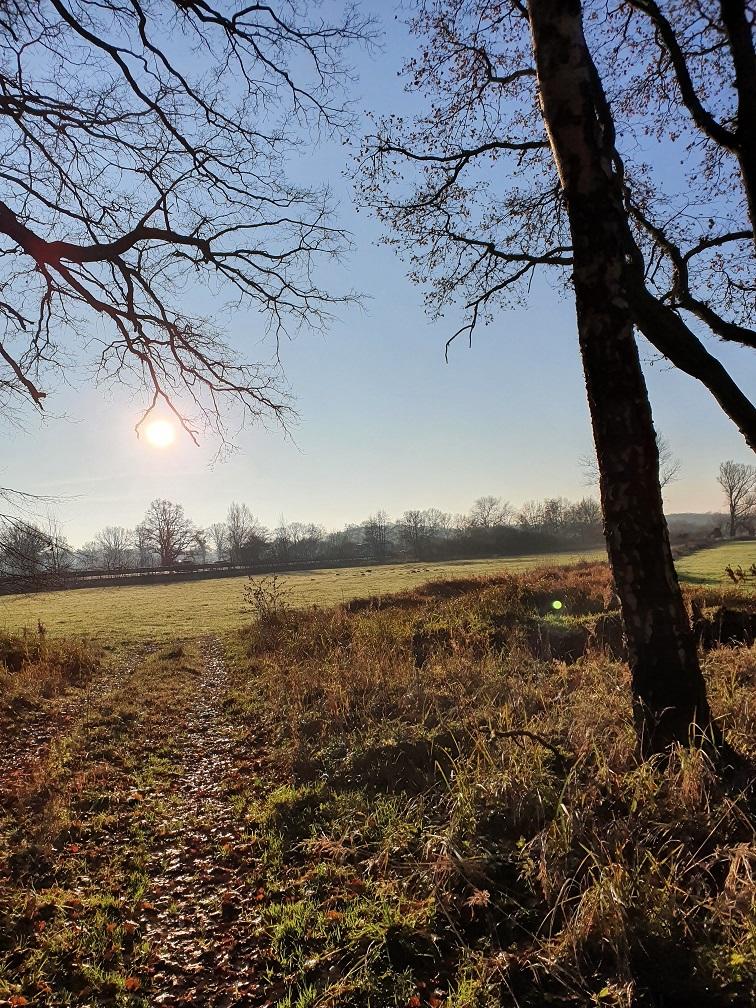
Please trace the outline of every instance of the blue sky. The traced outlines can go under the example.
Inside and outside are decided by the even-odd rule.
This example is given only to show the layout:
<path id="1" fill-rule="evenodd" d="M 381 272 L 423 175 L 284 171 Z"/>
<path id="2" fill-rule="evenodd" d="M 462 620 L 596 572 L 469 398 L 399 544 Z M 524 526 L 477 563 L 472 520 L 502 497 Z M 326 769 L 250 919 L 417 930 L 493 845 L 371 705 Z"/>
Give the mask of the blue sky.
<path id="1" fill-rule="evenodd" d="M 75 386 L 57 388 L 47 419 L 27 418 L 24 430 L 14 434 L 4 456 L 2 483 L 60 499 L 55 509 L 72 544 L 81 544 L 105 525 L 135 525 L 151 499 L 158 496 L 178 500 L 200 526 L 222 519 L 230 500 L 244 501 L 270 527 L 281 520 L 316 521 L 331 528 L 362 519 L 380 507 L 397 516 L 407 508 L 436 506 L 452 512 L 466 511 L 475 497 L 492 492 L 515 503 L 548 495 L 582 496 L 586 492 L 577 458 L 592 448 L 572 302 L 560 298 L 543 283 L 535 285 L 529 308 L 501 312 L 493 324 L 477 331 L 471 351 L 460 342 L 444 364 L 443 343 L 456 326 L 454 317 L 431 324 L 423 312 L 422 291 L 412 286 L 393 251 L 379 244 L 380 227 L 365 209 L 356 214 L 349 185 L 343 178 L 344 149 L 336 143 L 325 145 L 305 162 L 313 182 L 329 180 L 340 202 L 340 223 L 353 233 L 354 251 L 340 264 L 329 264 L 322 277 L 333 288 L 352 287 L 366 295 L 365 309 L 349 308 L 323 333 L 304 333 L 282 346 L 282 358 L 300 418 L 288 439 L 279 429 L 248 428 L 237 438 L 238 450 L 228 461 L 211 465 L 217 445 L 209 442 L 198 448 L 185 439 L 162 452 L 136 439 L 132 428 L 138 414 L 133 394 L 122 389 L 98 390 L 83 375 Z M 751 459 L 742 438 L 701 386 L 661 362 L 646 367 L 656 423 L 683 462 L 682 477 L 666 493 L 668 511 L 711 510 L 721 507 L 714 474 L 722 458 Z M 388 16 L 382 26 L 387 34 L 382 51 L 356 54 L 356 106 L 381 112 L 404 111 L 408 103 L 396 74 L 412 45 L 401 22 Z M 756 362 L 744 352 L 717 344 L 711 347 L 748 393 L 756 393 Z M 261 329 L 258 318 L 241 314 L 229 321 L 231 337 L 242 346 Z"/>

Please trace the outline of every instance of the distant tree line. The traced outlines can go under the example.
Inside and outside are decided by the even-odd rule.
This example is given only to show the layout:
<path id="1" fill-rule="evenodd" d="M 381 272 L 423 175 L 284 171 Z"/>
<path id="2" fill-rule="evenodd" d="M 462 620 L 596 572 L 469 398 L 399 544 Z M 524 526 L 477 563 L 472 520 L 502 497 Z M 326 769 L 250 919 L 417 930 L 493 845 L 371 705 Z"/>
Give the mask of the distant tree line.
<path id="1" fill-rule="evenodd" d="M 561 496 L 526 502 L 517 510 L 499 496 L 479 496 L 467 514 L 451 514 L 436 508 L 407 510 L 396 520 L 380 509 L 361 522 L 330 532 L 319 524 L 281 521 L 277 528 L 267 529 L 244 503 L 231 503 L 224 519 L 201 529 L 186 514 L 182 505 L 165 499 L 152 500 L 142 520 L 133 530 L 118 526 L 105 526 L 96 538 L 77 549 L 70 547 L 53 515 L 38 523 L 0 513 L 0 577 L 32 583 L 39 579 L 78 570 L 123 572 L 189 565 L 224 564 L 243 566 L 253 564 L 332 563 L 340 561 L 443 560 L 535 553 L 601 545 L 602 521 L 599 501 L 589 496 L 573 502 Z M 727 505 L 726 517 L 708 533 L 712 537 L 756 534 L 756 466 L 727 460 L 721 464 L 717 478 Z M 661 453 L 666 453 L 671 482 L 680 466 L 661 443 Z"/>
<path id="2" fill-rule="evenodd" d="M 497 496 L 478 497 L 467 514 L 453 515 L 435 508 L 407 510 L 396 520 L 380 509 L 360 523 L 346 525 L 342 530 L 329 531 L 319 524 L 281 521 L 277 528 L 267 529 L 244 503 L 231 503 L 224 519 L 201 529 L 187 515 L 181 504 L 160 498 L 151 502 L 142 521 L 133 530 L 118 526 L 105 526 L 96 538 L 77 549 L 70 546 L 52 520 L 45 523 L 20 522 L 0 531 L 0 573 L 5 577 L 17 577 L 32 582 L 41 576 L 78 570 L 113 572 L 156 569 L 180 565 L 324 562 L 366 559 L 381 562 L 392 560 L 434 560 L 543 552 L 555 549 L 598 545 L 601 540 L 601 514 L 598 502 L 589 496 L 573 503 L 562 497 L 526 502 L 518 512 Z"/>

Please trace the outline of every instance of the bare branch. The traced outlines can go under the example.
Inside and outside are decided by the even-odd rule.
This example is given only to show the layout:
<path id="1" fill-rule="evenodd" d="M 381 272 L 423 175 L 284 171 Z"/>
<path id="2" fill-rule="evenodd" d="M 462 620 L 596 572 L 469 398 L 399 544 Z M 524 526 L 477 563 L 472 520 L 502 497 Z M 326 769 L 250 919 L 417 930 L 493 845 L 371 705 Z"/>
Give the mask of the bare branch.
<path id="1" fill-rule="evenodd" d="M 708 136 L 718 144 L 734 152 L 737 148 L 737 138 L 734 133 L 719 123 L 711 113 L 706 110 L 697 93 L 683 52 L 674 29 L 659 7 L 655 0 L 628 0 L 631 6 L 648 17 L 656 28 L 658 35 L 670 58 L 683 101 L 697 126 Z"/>
<path id="2" fill-rule="evenodd" d="M 6 188 L 0 206 L 0 323 L 6 324 L 0 347 L 2 389 L 40 407 L 42 378 L 52 369 L 73 367 L 93 313 L 105 322 L 83 348 L 97 348 L 96 366 L 102 381 L 130 381 L 145 391 L 143 419 L 160 401 L 195 440 L 208 424 L 224 436 L 224 404 L 238 406 L 248 418 L 273 414 L 284 421 L 290 409 L 278 358 L 279 337 L 291 327 L 324 325 L 334 308 L 355 298 L 321 289 L 314 276 L 319 263 L 348 247 L 347 235 L 332 222 L 332 202 L 327 188 L 302 188 L 286 179 L 286 161 L 310 129 L 339 129 L 348 118 L 346 45 L 371 36 L 371 25 L 352 8 L 333 24 L 302 11 L 288 18 L 268 4 L 214 6 L 209 0 L 123 0 L 51 0 L 45 5 L 12 4 L 0 42 L 0 175 Z M 220 312 L 260 311 L 273 338 L 270 363 L 245 363 L 224 337 Z M 217 305 L 215 322 L 192 309 L 192 289 L 210 288 Z"/>

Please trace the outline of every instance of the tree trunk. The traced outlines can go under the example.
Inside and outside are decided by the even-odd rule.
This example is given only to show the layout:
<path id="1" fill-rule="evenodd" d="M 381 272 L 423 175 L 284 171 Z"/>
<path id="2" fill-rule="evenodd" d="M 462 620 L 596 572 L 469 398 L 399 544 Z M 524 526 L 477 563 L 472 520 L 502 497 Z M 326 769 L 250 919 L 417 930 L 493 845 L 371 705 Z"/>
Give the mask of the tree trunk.
<path id="1" fill-rule="evenodd" d="M 736 134 L 738 142 L 737 153 L 745 190 L 749 215 L 756 242 L 756 55 L 751 27 L 744 0 L 721 0 L 721 11 L 735 70 L 735 85 L 738 97 L 738 108 Z"/>
<path id="2" fill-rule="evenodd" d="M 692 736 L 714 732 L 694 639 L 673 564 L 659 481 L 657 444 L 628 301 L 630 237 L 614 148 L 614 138 L 595 69 L 584 39 L 580 0 L 530 0 L 529 13 L 540 93 L 545 120 L 568 211 L 574 251 L 574 278 L 579 338 L 598 461 L 607 547 L 622 613 L 632 679 L 633 705 L 641 752 L 645 756 L 667 750 L 673 743 L 689 744 Z"/>

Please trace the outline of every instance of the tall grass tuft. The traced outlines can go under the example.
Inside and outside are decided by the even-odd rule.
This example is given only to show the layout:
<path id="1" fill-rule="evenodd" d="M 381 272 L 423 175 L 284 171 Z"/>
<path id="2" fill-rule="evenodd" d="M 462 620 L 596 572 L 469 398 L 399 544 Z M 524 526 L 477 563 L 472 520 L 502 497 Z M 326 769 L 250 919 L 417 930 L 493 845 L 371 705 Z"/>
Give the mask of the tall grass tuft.
<path id="1" fill-rule="evenodd" d="M 69 639 L 49 640 L 41 624 L 37 632 L 20 635 L 0 634 L 0 711 L 7 715 L 26 706 L 35 706 L 42 700 L 56 696 L 69 687 L 82 685 L 89 680 L 100 664 L 101 656 L 98 650 L 83 642 Z"/>

